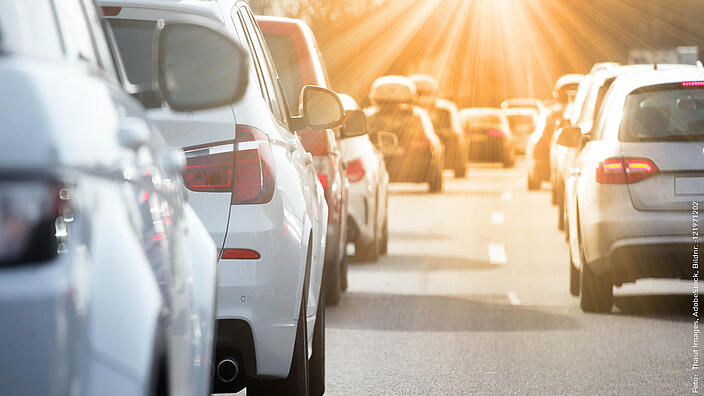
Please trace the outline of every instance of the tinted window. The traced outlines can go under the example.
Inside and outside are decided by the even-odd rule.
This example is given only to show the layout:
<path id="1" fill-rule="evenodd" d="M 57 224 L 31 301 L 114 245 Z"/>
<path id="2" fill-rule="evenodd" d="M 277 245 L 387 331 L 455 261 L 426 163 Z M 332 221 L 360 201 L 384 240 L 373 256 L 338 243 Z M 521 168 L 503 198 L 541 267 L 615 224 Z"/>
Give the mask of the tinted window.
<path id="1" fill-rule="evenodd" d="M 298 113 L 299 103 L 299 95 L 302 88 L 302 81 L 301 72 L 297 56 L 295 42 L 291 37 L 281 34 L 269 34 L 265 33 L 264 35 L 274 61 L 284 92 L 289 109 L 294 113 Z"/>
<path id="2" fill-rule="evenodd" d="M 626 100 L 619 135 L 621 141 L 704 141 L 704 89 L 698 88 L 687 88 L 669 85 L 637 91 L 629 95 Z"/>
<path id="3" fill-rule="evenodd" d="M 448 109 L 440 108 L 436 108 L 432 113 L 432 120 L 435 130 L 443 130 L 452 129 L 452 120 L 451 113 Z"/>
<path id="4" fill-rule="evenodd" d="M 500 115 L 494 114 L 474 114 L 465 118 L 464 123 L 468 126 L 474 124 L 482 124 L 487 125 L 485 124 L 499 125 L 503 123 L 503 119 Z"/>
<path id="5" fill-rule="evenodd" d="M 141 85 L 151 85 L 153 76 L 152 42 L 154 35 L 154 30 L 156 25 L 155 21 L 131 20 L 111 19 L 110 22 L 120 53 L 128 79 L 132 84 Z"/>
<path id="6" fill-rule="evenodd" d="M 23 0 L 21 1 L 0 1 L 0 47 L 3 51 L 17 53 L 57 58 L 62 56 L 63 50 L 61 40 L 51 0 Z"/>

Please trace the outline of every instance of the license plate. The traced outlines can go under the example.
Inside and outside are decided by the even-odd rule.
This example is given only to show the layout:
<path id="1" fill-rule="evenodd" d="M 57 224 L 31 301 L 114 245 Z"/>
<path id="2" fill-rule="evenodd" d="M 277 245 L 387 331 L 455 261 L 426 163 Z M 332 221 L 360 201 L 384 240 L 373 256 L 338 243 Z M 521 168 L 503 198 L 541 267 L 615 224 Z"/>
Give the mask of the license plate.
<path id="1" fill-rule="evenodd" d="M 675 177 L 675 195 L 704 195 L 704 177 Z"/>

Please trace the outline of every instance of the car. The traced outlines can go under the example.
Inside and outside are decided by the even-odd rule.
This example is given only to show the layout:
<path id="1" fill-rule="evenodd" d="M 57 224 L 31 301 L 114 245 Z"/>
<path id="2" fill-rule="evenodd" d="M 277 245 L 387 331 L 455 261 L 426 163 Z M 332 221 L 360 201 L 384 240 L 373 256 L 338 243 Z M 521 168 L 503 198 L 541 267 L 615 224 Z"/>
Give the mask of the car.
<path id="1" fill-rule="evenodd" d="M 498 162 L 502 164 L 504 168 L 509 168 L 515 166 L 515 138 L 510 129 L 508 120 L 505 114 L 504 110 L 496 108 L 465 108 L 460 111 L 460 116 L 464 133 L 470 139 L 469 154 L 469 161 Z"/>
<path id="2" fill-rule="evenodd" d="M 458 107 L 450 100 L 438 98 L 438 84 L 432 76 L 423 74 L 414 74 L 409 77 L 416 87 L 418 95 L 417 104 L 422 107 L 430 114 L 434 129 L 444 146 L 444 168 L 453 170 L 456 178 L 465 178 L 467 172 L 466 168 L 467 162 L 468 146 L 460 124 Z"/>
<path id="3" fill-rule="evenodd" d="M 245 71 L 252 81 L 239 104 L 206 112 L 196 112 L 183 116 L 164 106 L 155 107 L 147 114 L 160 127 L 170 145 L 183 149 L 187 158 L 185 177 L 189 200 L 219 247 L 217 307 L 217 335 L 213 365 L 215 369 L 214 393 L 235 392 L 246 386 L 249 394 L 323 394 L 324 388 L 325 317 L 323 275 L 328 207 L 312 158 L 292 131 L 333 128 L 341 123 L 344 111 L 336 94 L 322 87 L 307 86 L 302 89 L 302 110 L 300 116 L 291 116 L 271 55 L 247 2 L 238 0 L 203 1 L 187 0 L 176 2 L 165 0 L 102 1 L 103 6 L 118 7 L 108 18 L 119 44 L 122 56 L 134 77 L 148 75 L 150 52 L 144 50 L 142 44 L 151 40 L 153 26 L 185 19 L 219 25 L 246 48 L 250 59 Z M 221 71 L 232 71 L 223 60 Z M 208 81 L 207 74 L 194 81 Z"/>
<path id="4" fill-rule="evenodd" d="M 581 308 L 588 312 L 607 312 L 612 309 L 613 287 L 644 278 L 691 278 L 692 230 L 692 214 L 697 212 L 696 202 L 704 198 L 704 168 L 701 164 L 703 134 L 700 126 L 704 121 L 704 70 L 694 67 L 681 67 L 664 70 L 658 65 L 657 70 L 635 71 L 616 76 L 607 92 L 595 125 L 586 136 L 579 125 L 562 129 L 558 141 L 563 145 L 574 148 L 582 146 L 572 173 L 576 179 L 575 206 L 570 220 L 573 225 L 570 240 L 570 285 L 577 277 Z"/>
<path id="5" fill-rule="evenodd" d="M 541 115 L 545 110 L 545 106 L 541 100 L 532 98 L 511 98 L 503 101 L 500 105 L 501 108 L 505 110 L 513 108 L 529 108 L 534 110 Z"/>
<path id="6" fill-rule="evenodd" d="M 377 145 L 394 140 L 395 135 L 372 143 L 366 125 L 366 116 L 360 106 L 351 96 L 344 94 L 339 94 L 345 110 L 346 117 L 343 124 L 340 128 L 342 152 L 346 162 L 346 172 L 350 185 L 349 204 L 348 235 L 349 241 L 355 244 L 355 256 L 363 261 L 375 261 L 380 254 L 386 254 L 388 250 L 389 233 L 388 222 L 388 192 L 389 178 L 384 158 L 384 152 L 377 149 Z M 390 153 L 397 147 L 393 145 L 382 148 L 386 153 Z"/>
<path id="7" fill-rule="evenodd" d="M 504 110 L 504 112 L 509 123 L 509 127 L 516 140 L 516 152 L 520 154 L 525 154 L 527 144 L 532 134 L 537 131 L 541 133 L 544 128 L 545 122 L 545 112 L 539 113 L 532 108 L 526 107 L 513 107 Z"/>
<path id="8" fill-rule="evenodd" d="M 346 279 L 347 241 L 348 197 L 349 184 L 345 175 L 344 162 L 338 137 L 333 129 L 295 131 L 301 140 L 306 151 L 312 154 L 319 179 L 324 189 L 328 210 L 328 219 L 324 275 L 325 280 L 326 304 L 337 305 L 341 297 L 343 277 Z M 293 113 L 298 113 L 299 105 L 299 95 L 304 85 L 314 85 L 329 88 L 327 73 L 313 32 L 305 22 L 296 19 L 264 16 L 256 17 L 272 56 L 289 106 Z"/>
<path id="9" fill-rule="evenodd" d="M 3 393 L 15 395 L 126 395 L 179 394 L 207 395 L 210 388 L 210 364 L 215 326 L 216 246 L 184 197 L 182 176 L 184 153 L 168 148 L 159 132 L 146 118 L 143 106 L 133 97 L 137 88 L 127 83 L 109 35 L 104 32 L 98 9 L 92 1 L 45 1 L 0 3 L 0 20 L 3 27 L 0 81 L 5 89 L 0 96 L 4 143 L 0 149 L 0 315 L 0 353 L 5 359 L 0 372 Z M 215 27 L 184 21 L 154 31 L 155 93 L 185 112 L 237 102 L 248 82 L 247 75 L 217 73 L 214 67 L 226 55 L 235 68 L 247 64 L 245 50 Z M 193 89 L 191 70 L 199 69 L 212 76 L 198 96 Z M 184 53 L 183 49 L 202 48 L 198 59 Z"/>
<path id="10" fill-rule="evenodd" d="M 428 183 L 429 192 L 441 192 L 443 188 L 443 178 L 444 158 L 443 147 L 433 128 L 431 118 L 425 110 L 414 104 L 417 99 L 415 84 L 406 76 L 389 75 L 377 78 L 372 85 L 370 96 L 373 106 L 365 108 L 365 114 L 367 118 L 367 126 L 373 139 L 377 138 L 378 132 L 387 132 L 396 135 L 399 147 L 396 153 L 387 157 L 386 163 L 391 182 Z"/>

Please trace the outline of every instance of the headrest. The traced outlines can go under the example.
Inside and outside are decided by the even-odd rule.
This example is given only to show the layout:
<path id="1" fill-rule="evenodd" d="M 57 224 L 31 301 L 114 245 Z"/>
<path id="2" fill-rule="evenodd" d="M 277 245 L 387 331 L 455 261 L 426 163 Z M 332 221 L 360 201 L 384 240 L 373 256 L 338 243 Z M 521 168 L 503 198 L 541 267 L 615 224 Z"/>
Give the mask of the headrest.
<path id="1" fill-rule="evenodd" d="M 434 77 L 426 74 L 414 74 L 409 76 L 410 80 L 414 83 L 416 87 L 417 95 L 421 97 L 424 96 L 437 96 L 439 88 L 438 89 L 438 84 Z"/>
<path id="2" fill-rule="evenodd" d="M 402 76 L 394 76 L 390 75 L 381 77 L 375 80 L 372 86 L 370 94 L 370 99 L 376 104 L 395 104 L 414 103 L 416 99 L 416 89 L 414 84 L 409 78 Z"/>

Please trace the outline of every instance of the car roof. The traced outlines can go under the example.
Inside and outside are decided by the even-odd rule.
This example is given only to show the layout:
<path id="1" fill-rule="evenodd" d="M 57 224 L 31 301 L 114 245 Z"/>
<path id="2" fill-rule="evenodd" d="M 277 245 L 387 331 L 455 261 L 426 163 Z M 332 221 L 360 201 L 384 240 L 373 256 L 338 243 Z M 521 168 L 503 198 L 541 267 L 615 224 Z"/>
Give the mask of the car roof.
<path id="1" fill-rule="evenodd" d="M 704 81 L 704 68 L 693 66 L 687 66 L 665 70 L 660 69 L 656 70 L 653 69 L 620 75 L 616 77 L 611 89 L 623 94 L 627 94 L 637 89 L 650 86 L 683 82 L 688 81 Z"/>
<path id="2" fill-rule="evenodd" d="M 457 110 L 457 107 L 455 103 L 447 99 L 446 99 L 441 98 L 436 100 L 435 106 L 438 108 L 446 109 L 451 110 Z"/>
<path id="3" fill-rule="evenodd" d="M 215 1 L 205 0 L 96 0 L 100 6 L 111 6 L 142 9 L 163 10 L 178 12 L 203 16 L 223 24 L 222 13 L 219 9 Z M 110 17 L 117 18 L 121 18 L 120 14 L 115 15 L 110 15 Z M 132 16 L 128 14 L 123 16 L 129 18 Z"/>

